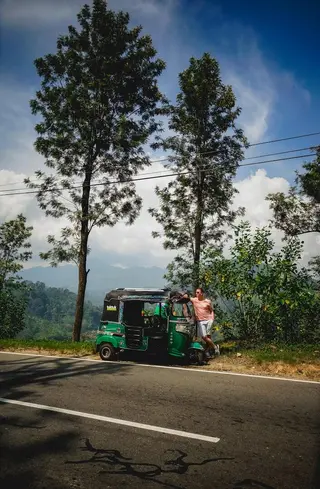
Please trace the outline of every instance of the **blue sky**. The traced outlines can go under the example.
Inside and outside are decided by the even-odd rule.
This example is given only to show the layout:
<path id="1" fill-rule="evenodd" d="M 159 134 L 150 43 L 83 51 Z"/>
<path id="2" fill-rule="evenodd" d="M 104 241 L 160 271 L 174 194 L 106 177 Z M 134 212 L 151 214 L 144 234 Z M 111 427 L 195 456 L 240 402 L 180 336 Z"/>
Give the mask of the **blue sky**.
<path id="1" fill-rule="evenodd" d="M 171 99 L 175 99 L 178 73 L 186 67 L 191 56 L 200 56 L 207 50 L 220 62 L 224 82 L 232 84 L 243 112 L 239 121 L 252 143 L 320 131 L 320 109 L 318 48 L 319 42 L 318 25 L 320 2 L 294 0 L 289 3 L 271 0 L 265 3 L 251 1 L 177 0 L 113 0 L 108 3 L 111 8 L 122 8 L 130 12 L 132 24 L 142 23 L 145 31 L 151 34 L 159 54 L 167 63 L 167 69 L 161 80 L 161 87 Z M 75 23 L 76 15 L 84 1 L 78 0 L 27 0 L 2 0 L 0 7 L 1 28 L 0 33 L 1 46 L 0 61 L 1 65 L 0 98 L 3 109 L 0 115 L 0 130 L 4 136 L 0 143 L 0 183 L 10 185 L 31 174 L 42 164 L 41 159 L 32 149 L 34 120 L 30 113 L 28 103 L 39 83 L 33 65 L 33 59 L 54 50 L 57 34 L 65 32 L 68 23 Z M 300 159 L 279 163 L 239 169 L 236 185 L 253 195 L 259 186 L 260 192 L 247 203 L 247 196 L 241 195 L 249 207 L 260 209 L 260 215 L 247 215 L 254 224 L 265 221 L 269 215 L 262 196 L 268 191 L 286 190 L 300 164 Z M 144 213 L 135 228 L 125 228 L 127 242 L 119 255 L 119 263 L 131 264 L 133 248 L 139 245 L 138 233 L 150 223 L 150 218 Z M 252 148 L 249 154 L 258 155 L 306 147 L 319 143 L 319 136 Z M 25 206 L 30 216 L 39 216 L 35 203 L 20 197 L 4 205 L 0 218 L 7 218 L 10 213 Z M 167 259 L 159 243 L 147 241 L 150 263 L 163 264 Z M 114 259 L 114 249 L 103 249 L 105 238 L 97 234 L 95 238 L 100 247 Z M 147 203 L 154 198 L 148 186 L 140 189 Z M 40 232 L 39 245 L 43 242 L 44 237 Z M 124 232 L 120 225 L 114 232 Z"/>

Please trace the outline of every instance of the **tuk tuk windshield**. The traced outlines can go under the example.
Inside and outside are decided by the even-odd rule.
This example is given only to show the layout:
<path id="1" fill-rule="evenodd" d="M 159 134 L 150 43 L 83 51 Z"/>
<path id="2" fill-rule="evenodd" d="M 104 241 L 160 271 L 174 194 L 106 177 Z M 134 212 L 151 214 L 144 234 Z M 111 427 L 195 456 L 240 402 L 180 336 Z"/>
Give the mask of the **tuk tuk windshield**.
<path id="1" fill-rule="evenodd" d="M 156 327 L 160 324 L 166 325 L 167 320 L 169 313 L 169 308 L 168 303 L 164 302 L 153 302 L 136 300 L 134 301 L 130 301 L 124 302 L 123 319 L 124 323 L 128 325 L 149 328 Z"/>
<path id="2" fill-rule="evenodd" d="M 174 303 L 172 307 L 172 312 L 173 316 L 184 318 L 189 320 L 193 318 L 194 314 L 193 307 L 191 302 L 187 303 Z"/>

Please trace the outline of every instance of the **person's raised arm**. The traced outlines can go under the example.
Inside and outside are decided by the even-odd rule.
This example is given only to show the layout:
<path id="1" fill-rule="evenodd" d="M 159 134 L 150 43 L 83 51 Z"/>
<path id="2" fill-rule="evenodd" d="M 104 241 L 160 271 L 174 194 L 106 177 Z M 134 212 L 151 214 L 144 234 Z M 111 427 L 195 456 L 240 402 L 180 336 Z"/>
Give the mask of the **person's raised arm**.
<path id="1" fill-rule="evenodd" d="M 189 295 L 191 294 L 187 293 L 184 293 L 182 296 L 182 298 L 190 300 L 192 303 L 194 300 L 194 298 Z"/>

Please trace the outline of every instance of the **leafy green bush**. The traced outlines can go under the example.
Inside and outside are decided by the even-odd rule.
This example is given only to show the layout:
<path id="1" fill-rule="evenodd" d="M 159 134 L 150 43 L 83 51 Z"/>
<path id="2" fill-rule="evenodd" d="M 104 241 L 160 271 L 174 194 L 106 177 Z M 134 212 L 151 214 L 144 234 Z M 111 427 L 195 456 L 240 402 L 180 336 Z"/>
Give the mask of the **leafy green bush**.
<path id="1" fill-rule="evenodd" d="M 302 243 L 295 237 L 288 238 L 280 252 L 274 252 L 274 241 L 270 238 L 271 234 L 270 227 L 265 227 L 252 232 L 249 223 L 244 222 L 235 229 L 235 241 L 230 250 L 231 257 L 227 259 L 218 251 L 207 252 L 202 263 L 201 275 L 210 295 L 215 296 L 216 308 L 216 317 L 226 339 L 247 339 L 257 344 L 267 341 L 283 341 L 287 342 L 316 341 L 320 335 L 320 299 L 306 270 L 298 268 L 298 262 L 301 257 Z"/>

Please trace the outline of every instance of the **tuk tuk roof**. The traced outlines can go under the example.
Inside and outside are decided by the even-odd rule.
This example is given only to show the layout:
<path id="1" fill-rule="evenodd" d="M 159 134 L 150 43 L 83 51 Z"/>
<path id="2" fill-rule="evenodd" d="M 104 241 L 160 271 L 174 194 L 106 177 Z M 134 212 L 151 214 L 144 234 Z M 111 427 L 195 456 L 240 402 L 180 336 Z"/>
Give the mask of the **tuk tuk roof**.
<path id="1" fill-rule="evenodd" d="M 169 298 L 170 289 L 146 288 L 148 289 L 140 288 L 118 288 L 112 290 L 107 293 L 105 297 L 105 301 L 109 302 L 111 300 L 134 300 L 149 301 L 147 300 L 156 301 L 161 301 L 165 299 Z"/>

